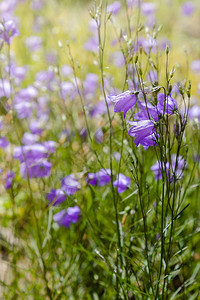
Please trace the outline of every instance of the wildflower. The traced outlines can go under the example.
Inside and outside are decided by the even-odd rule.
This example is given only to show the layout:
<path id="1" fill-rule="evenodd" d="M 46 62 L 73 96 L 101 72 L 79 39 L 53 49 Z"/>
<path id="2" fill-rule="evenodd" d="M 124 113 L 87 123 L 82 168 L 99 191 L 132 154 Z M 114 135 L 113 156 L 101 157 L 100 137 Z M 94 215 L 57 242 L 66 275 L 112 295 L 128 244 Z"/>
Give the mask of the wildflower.
<path id="1" fill-rule="evenodd" d="M 156 146 L 157 144 L 157 140 L 159 136 L 157 133 L 154 133 L 150 135 L 141 140 L 140 143 L 146 151 L 146 148 L 147 150 L 149 146 Z"/>
<path id="2" fill-rule="evenodd" d="M 165 174 L 165 171 L 167 171 L 167 176 L 169 173 L 169 164 L 167 161 L 166 166 L 163 161 L 162 163 L 162 165 L 160 161 L 158 161 L 153 165 L 152 165 L 150 169 L 152 170 L 155 176 L 155 180 L 161 180 L 162 178 L 162 174 Z"/>
<path id="3" fill-rule="evenodd" d="M 5 22 L 4 25 L 0 24 L 0 39 L 3 39 L 9 46 L 11 42 L 12 41 L 12 37 L 18 36 L 19 34 L 19 32 L 16 26 L 16 25 L 13 20 L 9 20 Z"/>
<path id="4" fill-rule="evenodd" d="M 49 140 L 51 141 L 45 141 L 43 144 L 47 150 L 49 154 L 51 154 L 55 152 L 58 145 L 55 141 Z"/>
<path id="5" fill-rule="evenodd" d="M 192 15 L 195 9 L 195 7 L 193 3 L 191 2 L 193 1 L 187 1 L 183 3 L 181 7 L 182 13 L 183 14 L 186 16 L 188 16 Z"/>
<path id="6" fill-rule="evenodd" d="M 68 207 L 68 209 L 66 210 L 64 209 L 59 212 L 53 216 L 53 220 L 57 222 L 59 224 L 57 225 L 63 226 L 67 228 L 69 228 L 70 224 L 72 223 L 76 223 L 78 220 L 80 216 L 80 208 L 77 206 L 73 206 L 75 207 Z"/>
<path id="7" fill-rule="evenodd" d="M 65 201 L 66 197 L 66 195 L 63 190 L 59 189 L 52 189 L 50 193 L 48 195 L 47 193 L 47 198 L 51 204 L 52 202 L 53 204 L 54 205 L 58 205 Z"/>
<path id="8" fill-rule="evenodd" d="M 11 171 L 8 171 L 6 175 L 5 189 L 10 189 L 12 185 L 13 181 L 13 180 L 15 177 L 15 173 Z"/>
<path id="9" fill-rule="evenodd" d="M 99 45 L 98 36 L 94 35 L 95 36 L 90 37 L 86 43 L 84 45 L 84 49 L 88 51 L 95 52 L 93 53 L 98 53 L 99 49 Z"/>
<path id="10" fill-rule="evenodd" d="M 157 73 L 151 69 L 147 77 L 148 81 L 154 82 L 158 82 L 158 73 Z"/>
<path id="11" fill-rule="evenodd" d="M 130 179 L 131 178 L 127 177 L 121 173 L 120 172 L 118 176 L 117 174 L 117 179 L 113 182 L 113 186 L 118 188 L 118 193 L 121 193 L 125 191 L 130 185 Z"/>
<path id="12" fill-rule="evenodd" d="M 96 143 L 101 144 L 103 143 L 103 137 L 104 137 L 102 129 L 101 128 L 99 129 L 95 132 L 95 139 Z"/>
<path id="13" fill-rule="evenodd" d="M 129 135 L 136 138 L 134 141 L 135 145 L 137 146 L 141 143 L 143 139 L 153 134 L 156 130 L 154 123 L 150 120 L 144 120 L 140 121 L 137 121 L 129 122 L 130 125 L 134 125 L 129 129 L 128 133 Z"/>
<path id="14" fill-rule="evenodd" d="M 4 149 L 8 147 L 9 143 L 6 138 L 7 137 L 1 137 L 0 140 L 0 148 L 3 148 Z"/>
<path id="15" fill-rule="evenodd" d="M 73 174 L 71 174 L 67 176 L 62 179 L 61 184 L 61 189 L 68 195 L 72 195 L 80 189 L 80 183 L 75 179 Z"/>
<path id="16" fill-rule="evenodd" d="M 113 155 L 116 161 L 119 162 L 121 157 L 121 153 L 119 152 L 113 152 Z"/>
<path id="17" fill-rule="evenodd" d="M 51 173 L 51 170 L 52 164 L 46 160 L 43 160 L 43 161 L 33 164 L 22 163 L 20 169 L 20 173 L 22 177 L 26 179 L 28 175 L 29 177 L 30 178 L 40 178 L 49 177 Z"/>
<path id="18" fill-rule="evenodd" d="M 200 124 L 200 107 L 197 105 L 195 105 L 189 109 L 188 117 L 193 120 L 198 119 L 198 120 Z"/>
<path id="19" fill-rule="evenodd" d="M 4 95 L 7 99 L 8 98 L 11 96 L 12 89 L 11 91 L 11 86 L 9 81 L 4 79 L 0 79 L 0 98 L 4 97 Z"/>
<path id="20" fill-rule="evenodd" d="M 154 14 L 155 14 L 156 8 L 155 4 L 151 2 L 146 2 L 148 3 L 142 3 L 141 5 L 141 9 L 144 15 L 148 16 Z"/>
<path id="21" fill-rule="evenodd" d="M 39 162 L 40 160 L 48 157 L 48 152 L 45 146 L 41 144 L 37 143 L 34 143 L 36 144 L 22 146 L 20 147 L 15 147 L 13 158 L 18 159 L 21 163 L 25 161 L 27 162 L 25 163 L 30 163 L 30 165 L 33 161 L 35 162 Z"/>
<path id="22" fill-rule="evenodd" d="M 39 136 L 28 132 L 25 132 L 22 138 L 22 143 L 26 145 L 30 145 L 34 144 L 39 140 Z"/>
<path id="23" fill-rule="evenodd" d="M 42 119 L 34 119 L 30 122 L 29 127 L 30 130 L 32 134 L 35 134 L 39 135 L 43 132 L 44 128 L 43 128 L 45 125 L 45 121 L 46 121 L 44 117 L 44 119 L 40 118 Z"/>
<path id="24" fill-rule="evenodd" d="M 25 77 L 26 73 L 28 69 L 26 66 L 22 67 L 17 67 L 13 62 L 9 65 L 11 66 L 7 66 L 6 65 L 5 70 L 7 73 L 8 74 L 10 73 L 11 78 L 13 79 L 16 85 L 20 85 L 19 84 Z"/>
<path id="25" fill-rule="evenodd" d="M 111 13 L 115 15 L 118 14 L 121 8 L 121 3 L 118 1 L 116 1 L 107 6 L 107 12 L 109 13 L 113 12 Z"/>
<path id="26" fill-rule="evenodd" d="M 114 112 L 120 112 L 124 111 L 124 118 L 125 118 L 127 111 L 131 109 L 136 103 L 137 99 L 136 94 L 135 96 L 134 92 L 128 90 L 128 91 L 122 93 L 118 95 L 108 96 L 108 99 L 115 103 L 114 108 Z"/>
<path id="27" fill-rule="evenodd" d="M 185 160 L 182 156 L 178 156 L 178 159 L 176 155 L 177 154 L 172 154 L 171 157 L 171 163 L 170 165 L 167 161 L 165 165 L 163 161 L 162 163 L 159 161 L 158 161 L 153 165 L 151 166 L 151 170 L 154 172 L 155 176 L 155 180 L 159 180 L 162 179 L 162 168 L 165 176 L 166 174 L 167 176 L 169 181 L 171 182 L 175 180 L 181 179 L 183 176 L 183 172 L 187 164 Z"/>
<path id="28" fill-rule="evenodd" d="M 165 95 L 161 93 L 160 92 L 157 96 L 158 101 L 157 108 L 161 115 L 162 114 L 163 114 L 164 109 L 165 109 L 165 113 L 169 114 L 169 115 L 173 114 L 177 109 L 178 111 L 176 100 L 174 99 L 169 95 L 170 96 L 165 97 Z"/>
<path id="29" fill-rule="evenodd" d="M 171 157 L 171 172 L 170 181 L 181 179 L 183 176 L 183 172 L 185 168 L 187 165 L 187 164 L 184 158 L 180 155 L 179 154 L 178 158 L 176 154 L 172 154 Z"/>
<path id="30" fill-rule="evenodd" d="M 97 182 L 97 177 L 96 173 L 88 173 L 87 178 L 87 184 L 89 184 L 93 186 L 96 186 L 98 181 Z"/>
<path id="31" fill-rule="evenodd" d="M 84 95 L 88 97 L 88 96 L 93 97 L 97 88 L 98 80 L 98 75 L 93 73 L 88 73 L 86 76 L 85 80 L 83 81 L 83 85 Z"/>
<path id="32" fill-rule="evenodd" d="M 118 51 L 117 52 L 113 52 L 110 58 L 111 58 L 111 60 L 114 64 L 116 67 L 123 67 L 125 64 L 125 60 L 123 55 L 122 52 Z"/>
<path id="33" fill-rule="evenodd" d="M 89 173 L 87 177 L 87 183 L 93 186 L 97 185 L 102 186 L 103 186 L 109 183 L 111 179 L 110 174 L 111 176 L 111 172 L 110 169 L 100 169 L 100 171 L 95 173 Z"/>
<path id="34" fill-rule="evenodd" d="M 42 9 L 45 3 L 45 1 L 43 0 L 33 0 L 31 3 L 31 8 L 36 11 L 38 11 Z"/>
<path id="35" fill-rule="evenodd" d="M 73 83 L 64 81 L 64 82 L 61 83 L 60 89 L 61 89 L 59 94 L 60 98 L 64 99 L 65 101 L 68 97 L 71 100 L 73 100 L 75 95 L 75 89 Z"/>
<path id="36" fill-rule="evenodd" d="M 191 70 L 195 73 L 200 73 L 200 60 L 195 60 L 191 62 L 190 66 Z"/>
<path id="37" fill-rule="evenodd" d="M 149 117 L 153 119 L 155 120 L 153 121 L 158 121 L 159 119 L 158 110 L 153 105 L 148 102 L 146 103 L 142 102 L 138 102 L 138 106 L 140 109 L 140 111 L 139 112 L 135 114 L 134 118 L 140 120 L 145 120 L 149 119 Z"/>
<path id="38" fill-rule="evenodd" d="M 61 66 L 60 71 L 61 74 L 64 78 L 67 77 L 73 73 L 73 71 L 72 67 L 66 64 L 65 64 Z"/>
<path id="39" fill-rule="evenodd" d="M 25 42 L 26 47 L 32 52 L 32 51 L 36 51 L 41 49 L 42 47 L 42 38 L 38 36 L 31 36 L 27 38 Z"/>

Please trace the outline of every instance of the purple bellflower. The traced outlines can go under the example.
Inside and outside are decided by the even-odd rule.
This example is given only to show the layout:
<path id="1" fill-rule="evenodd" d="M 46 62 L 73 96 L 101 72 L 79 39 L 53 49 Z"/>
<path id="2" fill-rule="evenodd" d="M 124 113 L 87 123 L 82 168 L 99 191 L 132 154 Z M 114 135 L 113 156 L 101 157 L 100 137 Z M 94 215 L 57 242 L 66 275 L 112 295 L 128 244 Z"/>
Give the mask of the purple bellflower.
<path id="1" fill-rule="evenodd" d="M 93 186 L 96 186 L 98 182 L 97 180 L 97 176 L 96 173 L 88 173 L 86 181 L 87 181 L 87 184 L 89 184 Z"/>
<path id="2" fill-rule="evenodd" d="M 135 138 L 134 142 L 137 147 L 141 143 L 143 139 L 153 134 L 156 130 L 154 123 L 150 120 L 142 120 L 140 121 L 136 121 L 130 122 L 129 120 L 129 124 L 133 126 L 129 129 L 128 133 L 130 136 L 135 137 Z"/>
<path id="3" fill-rule="evenodd" d="M 164 162 L 163 162 L 161 166 L 161 162 L 159 161 L 158 161 L 153 165 L 151 166 L 151 170 L 152 170 L 155 176 L 155 180 L 161 180 L 162 178 L 162 171 L 164 176 L 165 175 L 165 171 L 166 171 L 168 176 L 169 172 L 169 163 L 167 162 L 165 167 Z"/>
<path id="4" fill-rule="evenodd" d="M 67 228 L 69 228 L 71 223 L 76 223 L 78 220 L 80 216 L 80 208 L 77 206 L 73 206 L 75 207 L 70 207 L 66 210 L 62 210 L 53 216 L 54 221 L 55 221 L 59 224 L 57 225 L 63 226 Z"/>
<path id="5" fill-rule="evenodd" d="M 26 47 L 32 52 L 32 51 L 36 51 L 41 49 L 42 47 L 42 38 L 38 36 L 31 36 L 27 38 L 25 42 Z"/>
<path id="6" fill-rule="evenodd" d="M 200 122 L 200 107 L 197 105 L 192 106 L 189 110 L 188 116 L 191 120 L 195 121 L 193 120 L 198 119 L 199 124 Z"/>
<path id="7" fill-rule="evenodd" d="M 177 157 L 176 154 L 172 154 L 171 157 L 171 173 L 172 173 L 170 177 L 170 181 L 181 179 L 183 176 L 183 172 L 187 165 L 187 164 L 184 158 L 180 155 Z"/>
<path id="8" fill-rule="evenodd" d="M 165 108 L 165 113 L 169 114 L 170 115 L 174 114 L 174 112 L 178 110 L 176 100 L 171 97 L 170 95 L 166 97 L 166 99 L 165 100 L 165 95 L 161 93 L 160 92 L 157 96 L 158 101 L 157 108 L 161 115 L 162 115 Z"/>
<path id="9" fill-rule="evenodd" d="M 190 66 L 191 70 L 195 73 L 200 73 L 200 60 L 195 60 L 191 62 Z"/>
<path id="10" fill-rule="evenodd" d="M 97 88 L 98 82 L 98 75 L 93 73 L 88 73 L 86 76 L 84 82 L 83 80 L 83 85 L 84 95 L 86 96 L 90 95 L 88 96 L 94 96 L 95 93 Z"/>
<path id="11" fill-rule="evenodd" d="M 0 39 L 4 40 L 6 43 L 10 45 L 11 41 L 12 41 L 12 37 L 18 36 L 19 34 L 19 32 L 16 26 L 16 25 L 13 20 L 9 20 L 5 22 L 4 25 L 0 24 Z"/>
<path id="12" fill-rule="evenodd" d="M 8 171 L 6 175 L 5 189 L 10 189 L 12 185 L 13 181 L 13 180 L 15 177 L 15 173 L 11 171 Z"/>
<path id="13" fill-rule="evenodd" d="M 141 9 L 144 15 L 148 16 L 151 15 L 155 14 L 156 8 L 155 4 L 151 2 L 147 2 L 145 3 L 141 3 Z"/>
<path id="14" fill-rule="evenodd" d="M 111 172 L 110 169 L 100 169 L 100 171 L 95 173 L 89 173 L 87 177 L 87 183 L 93 186 L 97 185 L 102 186 L 103 186 L 109 183 L 111 179 L 111 175 L 110 177 Z"/>
<path id="15" fill-rule="evenodd" d="M 140 109 L 140 111 L 139 112 L 135 114 L 134 118 L 140 120 L 148 120 L 149 118 L 149 117 L 153 119 L 157 122 L 159 119 L 158 110 L 157 112 L 156 106 L 155 108 L 152 104 L 151 105 L 148 101 L 147 104 L 143 102 L 139 102 L 138 100 L 138 106 Z"/>
<path id="16" fill-rule="evenodd" d="M 137 99 L 136 95 L 131 91 L 128 90 L 120 94 L 111 96 L 108 96 L 108 99 L 115 103 L 114 108 L 114 112 L 123 112 L 124 110 L 124 118 L 125 118 L 127 111 L 131 109 L 136 103 Z"/>
<path id="17" fill-rule="evenodd" d="M 187 1 L 183 3 L 181 7 L 182 13 L 183 14 L 186 16 L 188 16 L 192 15 L 195 9 L 195 7 L 193 3 L 191 2 L 193 1 Z"/>
<path id="18" fill-rule="evenodd" d="M 64 194 L 71 195 L 72 195 L 77 192 L 80 188 L 81 187 L 79 182 L 75 179 L 73 174 L 71 174 L 67 176 L 62 179 L 61 184 L 61 189 L 66 193 Z"/>
<path id="19" fill-rule="evenodd" d="M 1 137 L 0 140 L 0 148 L 4 149 L 8 147 L 9 143 L 6 138 L 7 137 Z"/>
<path id="20" fill-rule="evenodd" d="M 6 80 L 2 79 L 0 79 L 0 98 L 4 96 L 8 98 L 10 97 L 12 92 L 10 82 Z"/>
<path id="21" fill-rule="evenodd" d="M 100 144 L 104 143 L 103 142 L 104 135 L 102 129 L 101 128 L 99 129 L 95 132 L 95 139 L 96 143 Z"/>
<path id="22" fill-rule="evenodd" d="M 166 164 L 162 163 L 162 167 L 161 168 L 161 163 L 162 162 L 158 161 L 153 165 L 152 164 L 151 169 L 155 175 L 155 180 L 159 180 L 162 179 L 162 168 L 164 173 L 163 176 L 167 175 L 169 181 L 171 182 L 175 180 L 181 179 L 183 176 L 183 172 L 187 164 L 185 160 L 182 156 L 178 156 L 178 159 L 176 155 L 177 154 L 172 154 L 171 157 L 171 166 L 168 161 Z"/>
<path id="23" fill-rule="evenodd" d="M 156 146 L 157 144 L 157 140 L 159 136 L 156 132 L 154 133 L 153 134 L 146 137 L 140 141 L 140 143 L 146 151 L 149 147 L 150 146 Z"/>
<path id="24" fill-rule="evenodd" d="M 27 132 L 25 132 L 22 138 L 22 143 L 25 145 L 31 145 L 36 143 L 37 141 L 38 143 L 39 137 L 40 136 Z"/>
<path id="25" fill-rule="evenodd" d="M 22 163 L 20 168 L 20 172 L 21 176 L 25 179 L 29 176 L 29 178 L 40 178 L 49 177 L 51 173 L 51 170 L 52 164 L 46 160 L 44 160 L 35 164 L 30 164 Z"/>
<path id="26" fill-rule="evenodd" d="M 34 143 L 36 144 L 22 146 L 16 147 L 15 148 L 13 157 L 16 159 L 18 159 L 21 163 L 25 161 L 27 162 L 25 163 L 39 162 L 40 160 L 48 157 L 48 152 L 47 148 L 43 145 L 38 143 Z"/>
<path id="27" fill-rule="evenodd" d="M 109 13 L 113 12 L 111 13 L 115 15 L 118 14 L 121 9 L 121 5 L 120 1 L 116 1 L 107 6 L 107 12 Z"/>
<path id="28" fill-rule="evenodd" d="M 127 177 L 121 173 L 120 172 L 118 176 L 117 174 L 117 179 L 113 182 L 113 186 L 118 188 L 118 193 L 121 193 L 125 191 L 130 185 L 130 181 L 131 181 L 129 177 Z"/>
<path id="29" fill-rule="evenodd" d="M 51 205 L 51 202 L 54 206 L 57 205 L 58 205 L 65 201 L 66 197 L 66 194 L 60 189 L 52 189 L 50 193 L 48 195 L 47 193 L 47 198 L 49 201 Z"/>

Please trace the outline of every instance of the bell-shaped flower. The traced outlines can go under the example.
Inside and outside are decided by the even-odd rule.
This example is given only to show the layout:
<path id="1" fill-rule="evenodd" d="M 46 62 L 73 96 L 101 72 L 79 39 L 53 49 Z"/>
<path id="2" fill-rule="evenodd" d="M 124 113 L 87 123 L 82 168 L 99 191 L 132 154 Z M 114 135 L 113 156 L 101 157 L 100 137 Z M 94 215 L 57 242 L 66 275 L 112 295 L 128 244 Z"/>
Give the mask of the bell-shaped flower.
<path id="1" fill-rule="evenodd" d="M 157 96 L 158 101 L 157 108 L 161 115 L 163 115 L 164 110 L 166 111 L 164 112 L 170 115 L 174 114 L 174 112 L 178 110 L 176 100 L 171 97 L 170 95 L 166 97 L 165 96 L 163 93 L 159 93 Z"/>
<path id="2" fill-rule="evenodd" d="M 133 91 L 129 91 L 129 90 L 120 94 L 111 96 L 108 96 L 108 99 L 115 103 L 114 108 L 114 112 L 124 112 L 124 119 L 128 110 L 129 110 L 136 104 L 137 98 Z"/>
<path id="3" fill-rule="evenodd" d="M 73 206 L 75 207 L 68 207 L 68 209 L 66 210 L 64 209 L 59 212 L 53 216 L 53 220 L 57 222 L 59 224 L 57 225 L 63 226 L 67 228 L 69 228 L 71 223 L 76 223 L 78 220 L 80 216 L 80 208 L 77 206 Z"/>
<path id="4" fill-rule="evenodd" d="M 51 202 L 54 206 L 57 205 L 58 205 L 65 201 L 66 197 L 66 194 L 60 189 L 52 189 L 50 193 L 47 194 L 47 198 L 49 201 L 51 205 Z"/>
<path id="5" fill-rule="evenodd" d="M 129 120 L 129 124 L 132 125 L 128 132 L 129 135 L 136 138 L 134 141 L 135 145 L 138 146 L 144 138 L 145 138 L 153 134 L 156 130 L 154 123 L 150 120 L 143 120 L 139 121 L 135 121 L 131 122 Z"/>
<path id="6" fill-rule="evenodd" d="M 113 182 L 113 186 L 116 187 L 117 187 L 118 191 L 118 193 L 121 193 L 125 191 L 130 185 L 130 178 L 125 176 L 124 174 L 120 173 L 118 174 L 120 175 L 118 175 L 116 180 Z"/>

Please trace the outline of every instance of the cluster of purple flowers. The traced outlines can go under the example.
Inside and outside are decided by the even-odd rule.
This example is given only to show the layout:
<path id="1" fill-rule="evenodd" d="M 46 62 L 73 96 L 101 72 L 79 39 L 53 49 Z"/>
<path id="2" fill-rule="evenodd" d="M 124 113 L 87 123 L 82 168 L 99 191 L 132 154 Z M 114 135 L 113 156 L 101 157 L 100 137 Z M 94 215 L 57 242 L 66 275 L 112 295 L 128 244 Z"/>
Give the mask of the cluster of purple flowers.
<path id="1" fill-rule="evenodd" d="M 42 178 L 50 176 L 51 172 L 52 163 L 47 160 L 50 154 L 54 153 L 57 145 L 54 141 L 47 141 L 43 143 L 31 143 L 31 137 L 34 140 L 38 138 L 33 135 L 26 133 L 28 134 L 24 135 L 23 140 L 26 144 L 22 146 L 15 147 L 14 153 L 13 157 L 19 160 L 21 164 L 20 169 L 20 173 L 23 178 L 27 178 L 29 175 L 29 178 Z"/>
<path id="2" fill-rule="evenodd" d="M 111 173 L 110 169 L 99 169 L 101 170 L 95 173 L 88 173 L 86 181 L 87 181 L 87 184 L 94 186 L 105 186 L 105 185 L 110 183 L 111 179 Z M 121 173 L 118 174 L 116 179 L 113 183 L 113 186 L 118 188 L 118 193 L 121 193 L 125 191 L 130 185 L 130 178 Z"/>
<path id="3" fill-rule="evenodd" d="M 136 92 L 128 90 L 120 94 L 108 97 L 114 104 L 114 112 L 124 112 L 124 118 L 125 118 L 127 111 L 134 107 L 136 102 L 140 111 L 134 115 L 134 119 L 138 121 L 129 121 L 129 123 L 132 127 L 129 129 L 128 134 L 135 138 L 134 142 L 137 147 L 140 143 L 146 150 L 149 146 L 153 146 L 157 144 L 156 140 L 160 137 L 156 131 L 156 123 L 162 118 L 164 114 L 172 115 L 178 110 L 176 101 L 171 95 L 167 96 L 159 92 L 157 96 L 157 101 L 156 105 L 153 105 L 146 100 L 145 102 L 141 102 L 143 95 L 141 92 Z"/>
<path id="4" fill-rule="evenodd" d="M 160 180 L 164 177 L 167 176 L 169 181 L 171 182 L 175 180 L 181 179 L 183 176 L 183 172 L 187 165 L 186 161 L 185 160 L 181 155 L 177 157 L 176 154 L 172 154 L 171 157 L 171 162 L 166 162 L 166 163 L 158 161 L 153 165 L 151 166 L 151 170 L 152 170 L 155 176 L 155 180 Z"/>
<path id="5" fill-rule="evenodd" d="M 80 183 L 75 178 L 73 174 L 70 174 L 62 179 L 61 182 L 61 188 L 59 189 L 52 189 L 50 193 L 47 194 L 47 198 L 48 202 L 54 206 L 55 206 L 59 205 L 65 201 L 67 195 L 72 195 L 77 192 L 80 188 Z M 61 210 L 61 211 L 54 215 L 53 219 L 61 226 L 69 227 L 71 223 L 75 223 L 78 221 L 80 213 L 80 209 L 77 205 L 73 207 L 69 207 L 66 209 Z"/>

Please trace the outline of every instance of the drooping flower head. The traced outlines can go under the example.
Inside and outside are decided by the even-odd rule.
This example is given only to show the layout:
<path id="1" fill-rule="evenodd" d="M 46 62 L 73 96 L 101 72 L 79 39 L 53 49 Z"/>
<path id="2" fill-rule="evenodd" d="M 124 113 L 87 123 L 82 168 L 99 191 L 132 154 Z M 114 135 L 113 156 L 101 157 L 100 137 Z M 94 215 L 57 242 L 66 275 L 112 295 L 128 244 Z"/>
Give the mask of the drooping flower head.
<path id="1" fill-rule="evenodd" d="M 136 104 L 137 98 L 134 92 L 129 90 L 120 94 L 111 96 L 108 96 L 108 99 L 115 103 L 114 108 L 114 112 L 124 112 L 124 118 L 125 118 L 127 111 L 133 107 Z"/>

